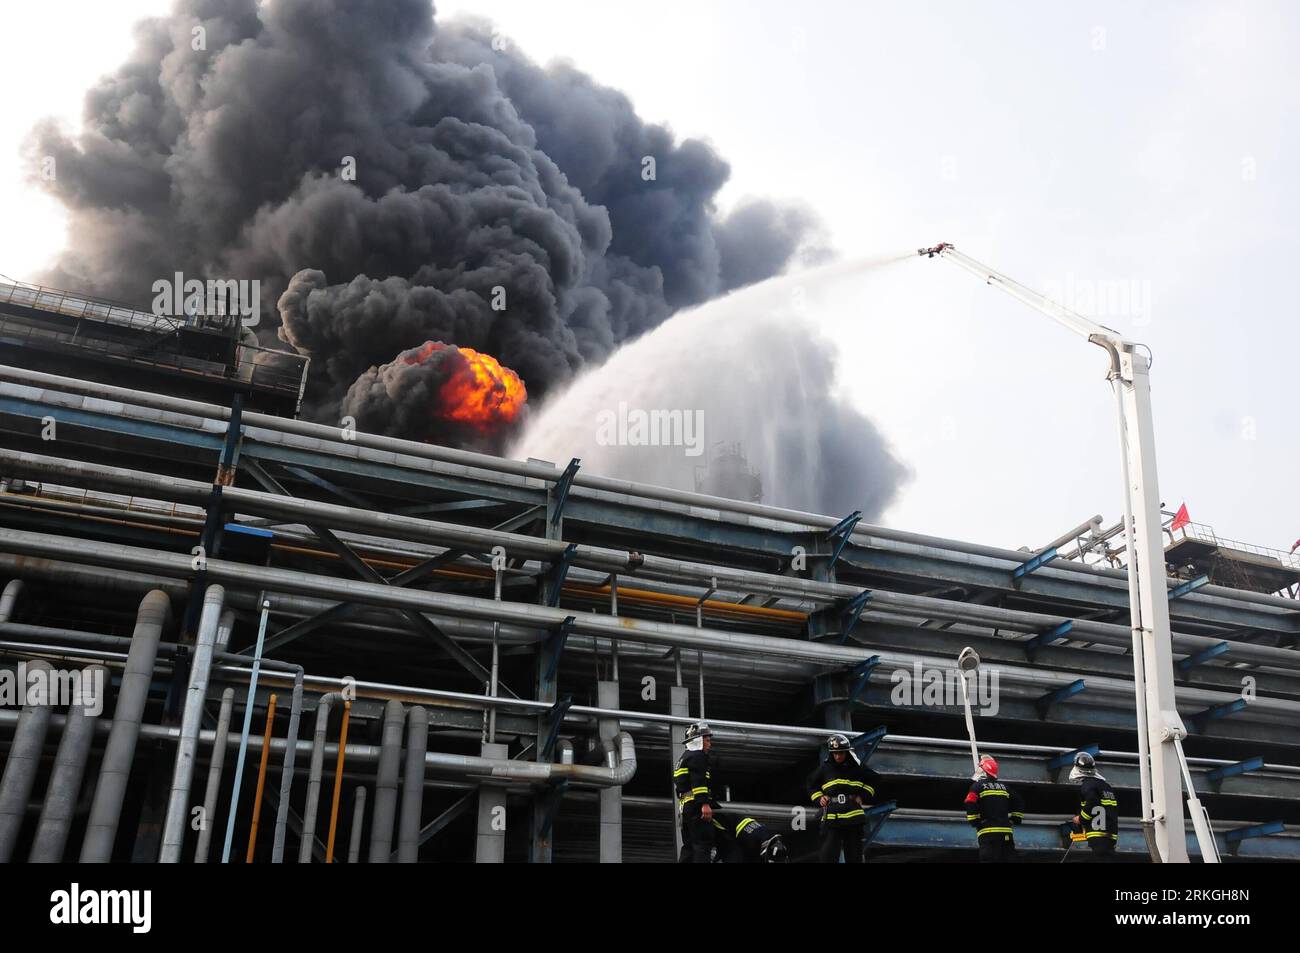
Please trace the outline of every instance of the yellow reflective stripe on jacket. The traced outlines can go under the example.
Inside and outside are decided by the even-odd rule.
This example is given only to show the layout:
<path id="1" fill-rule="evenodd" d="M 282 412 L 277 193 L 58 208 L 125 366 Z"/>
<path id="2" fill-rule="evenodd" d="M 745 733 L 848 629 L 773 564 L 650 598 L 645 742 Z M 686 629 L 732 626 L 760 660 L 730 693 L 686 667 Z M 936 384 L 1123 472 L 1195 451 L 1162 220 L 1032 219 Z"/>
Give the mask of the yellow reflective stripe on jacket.
<path id="1" fill-rule="evenodd" d="M 678 777 L 683 776 L 689 774 L 689 768 L 685 767 L 677 769 L 673 772 L 673 777 Z"/>
<path id="2" fill-rule="evenodd" d="M 756 823 L 755 819 L 751 817 L 745 817 L 737 825 L 735 829 L 735 835 L 739 836 L 743 828 L 750 823 Z"/>
<path id="3" fill-rule="evenodd" d="M 1088 839 L 1104 837 L 1109 837 L 1117 839 L 1118 835 L 1116 834 L 1112 834 L 1102 831 L 1089 831 L 1086 835 Z"/>
<path id="4" fill-rule="evenodd" d="M 1117 807 L 1117 801 L 1113 799 L 1103 799 L 1100 803 L 1104 806 Z"/>
<path id="5" fill-rule="evenodd" d="M 825 815 L 825 819 L 830 820 L 834 820 L 865 816 L 865 811 L 860 808 L 848 812 L 840 813 L 829 813 Z"/>
<path id="6" fill-rule="evenodd" d="M 979 792 L 979 797 L 990 796 L 998 796 L 1009 797 L 1009 792 L 1004 790 L 992 789 L 987 789 Z"/>
<path id="7" fill-rule="evenodd" d="M 697 795 L 702 793 L 707 794 L 709 793 L 709 788 L 706 786 L 700 786 L 692 789 L 692 795 Z"/>
<path id="8" fill-rule="evenodd" d="M 864 782 L 846 778 L 835 778 L 824 783 L 823 788 L 844 784 L 856 787 L 865 787 Z"/>
<path id="9" fill-rule="evenodd" d="M 968 821 L 975 820 L 979 819 L 982 815 L 977 813 L 973 814 L 967 813 L 966 817 Z"/>
<path id="10" fill-rule="evenodd" d="M 1012 828 L 1008 827 L 987 827 L 978 829 L 977 836 L 981 836 L 990 833 L 1004 833 L 1009 834 L 1013 833 Z"/>
<path id="11" fill-rule="evenodd" d="M 811 800 L 816 801 L 820 799 L 823 795 L 823 792 L 819 789 L 812 792 L 811 796 Z"/>

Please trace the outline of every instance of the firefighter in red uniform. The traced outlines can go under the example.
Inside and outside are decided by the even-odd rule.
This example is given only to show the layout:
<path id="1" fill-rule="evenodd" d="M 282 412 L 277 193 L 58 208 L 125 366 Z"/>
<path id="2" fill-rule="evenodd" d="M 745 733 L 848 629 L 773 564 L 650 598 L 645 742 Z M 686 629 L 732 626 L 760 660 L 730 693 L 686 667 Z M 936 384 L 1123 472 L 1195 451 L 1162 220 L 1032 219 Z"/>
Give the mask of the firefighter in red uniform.
<path id="1" fill-rule="evenodd" d="M 1018 794 L 998 779 L 998 765 L 995 759 L 986 755 L 981 758 L 970 789 L 965 799 L 967 821 L 977 830 L 980 862 L 1009 862 L 1015 859 L 1013 827 L 1023 821 L 1023 804 Z"/>

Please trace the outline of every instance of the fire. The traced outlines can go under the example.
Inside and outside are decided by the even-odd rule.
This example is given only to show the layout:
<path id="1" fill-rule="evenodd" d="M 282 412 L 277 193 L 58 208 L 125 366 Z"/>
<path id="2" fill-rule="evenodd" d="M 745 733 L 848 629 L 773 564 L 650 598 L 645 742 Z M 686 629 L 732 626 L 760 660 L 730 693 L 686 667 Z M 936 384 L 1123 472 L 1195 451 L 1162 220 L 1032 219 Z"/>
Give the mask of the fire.
<path id="1" fill-rule="evenodd" d="M 453 351 L 462 359 L 448 364 L 453 369 L 439 390 L 441 405 L 439 415 L 450 421 L 468 425 L 485 432 L 492 431 L 515 420 L 527 402 L 527 392 L 523 381 L 512 369 L 502 366 L 493 356 L 468 348 L 431 341 L 425 343 L 417 352 L 404 358 L 407 364 L 423 364 L 436 352 Z"/>

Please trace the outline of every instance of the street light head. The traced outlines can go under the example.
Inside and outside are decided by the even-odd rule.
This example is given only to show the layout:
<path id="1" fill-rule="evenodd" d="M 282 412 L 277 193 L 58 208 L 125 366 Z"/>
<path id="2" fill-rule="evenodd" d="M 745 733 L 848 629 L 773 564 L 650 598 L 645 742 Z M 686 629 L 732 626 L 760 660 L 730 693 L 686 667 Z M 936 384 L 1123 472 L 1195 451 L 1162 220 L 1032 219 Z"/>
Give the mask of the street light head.
<path id="1" fill-rule="evenodd" d="M 977 652 L 970 646 L 964 648 L 959 655 L 957 663 L 959 670 L 964 673 L 969 672 L 973 672 L 978 669 L 980 662 L 980 658 Z"/>

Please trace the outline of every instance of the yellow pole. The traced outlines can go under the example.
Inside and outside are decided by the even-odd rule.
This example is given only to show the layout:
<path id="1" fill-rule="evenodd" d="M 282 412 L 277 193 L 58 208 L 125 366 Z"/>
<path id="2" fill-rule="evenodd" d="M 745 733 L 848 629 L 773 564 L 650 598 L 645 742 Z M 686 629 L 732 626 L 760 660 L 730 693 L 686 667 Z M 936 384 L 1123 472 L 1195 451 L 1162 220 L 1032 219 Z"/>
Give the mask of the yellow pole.
<path id="1" fill-rule="evenodd" d="M 245 863 L 252 863 L 258 831 L 266 775 L 271 744 L 271 738 L 278 695 L 272 693 L 269 698 L 255 799 L 250 833 Z"/>
<path id="2" fill-rule="evenodd" d="M 337 826 L 348 727 L 349 723 L 351 702 L 345 701 L 339 742 L 329 830 L 328 837 L 326 863 L 332 863 Z"/>

